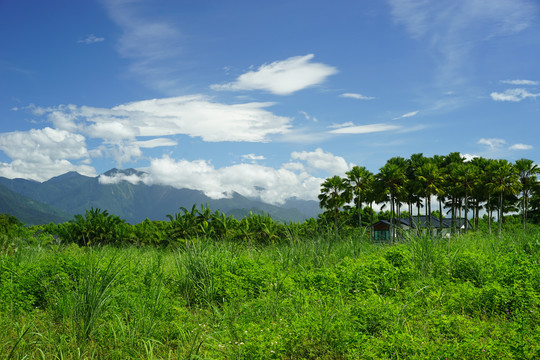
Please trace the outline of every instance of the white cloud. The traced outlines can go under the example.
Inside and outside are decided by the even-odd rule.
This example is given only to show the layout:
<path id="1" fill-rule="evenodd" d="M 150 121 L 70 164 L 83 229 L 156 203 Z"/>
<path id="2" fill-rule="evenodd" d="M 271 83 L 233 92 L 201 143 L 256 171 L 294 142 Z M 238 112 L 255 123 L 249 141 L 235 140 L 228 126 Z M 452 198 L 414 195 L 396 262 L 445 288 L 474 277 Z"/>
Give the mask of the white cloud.
<path id="1" fill-rule="evenodd" d="M 82 174 L 95 174 L 95 170 L 91 167 L 86 165 L 77 165 L 68 160 L 80 160 L 83 164 L 89 159 L 90 155 L 86 147 L 84 136 L 63 130 L 59 130 L 46 127 L 39 130 L 34 129 L 27 132 L 13 132 L 0 134 L 0 149 L 12 159 L 12 163 L 0 163 L 0 176 L 11 178 L 17 177 L 42 181 L 69 171 L 77 171 Z"/>
<path id="2" fill-rule="evenodd" d="M 106 39 L 102 37 L 97 37 L 93 34 L 91 34 L 86 37 L 78 40 L 77 42 L 80 43 L 91 44 L 95 43 L 102 42 Z"/>
<path id="3" fill-rule="evenodd" d="M 508 89 L 502 93 L 492 92 L 490 95 L 493 100 L 498 101 L 505 101 L 518 102 L 523 100 L 527 98 L 533 98 L 540 97 L 540 93 L 535 94 L 531 93 L 524 89 L 520 88 L 513 89 Z"/>
<path id="4" fill-rule="evenodd" d="M 519 143 L 517 144 L 515 144 L 509 147 L 510 150 L 529 150 L 533 148 L 533 146 Z"/>
<path id="5" fill-rule="evenodd" d="M 460 155 L 464 160 L 466 162 L 470 162 L 472 159 L 480 157 L 478 155 L 474 155 L 466 153 L 467 154 L 460 154 Z"/>
<path id="6" fill-rule="evenodd" d="M 118 25 L 122 33 L 117 44 L 117 51 L 122 57 L 132 60 L 129 71 L 136 76 L 145 84 L 160 91 L 173 92 L 178 88 L 177 76 L 179 67 L 178 60 L 182 53 L 182 35 L 175 24 L 164 18 L 150 18 L 150 12 L 146 11 L 144 2 L 119 0 L 102 0 L 111 19 Z"/>
<path id="7" fill-rule="evenodd" d="M 340 95 L 340 97 L 356 99 L 361 100 L 372 100 L 376 98 L 367 96 L 357 93 L 344 93 Z"/>
<path id="8" fill-rule="evenodd" d="M 481 138 L 478 142 L 478 144 L 486 145 L 491 150 L 495 150 L 500 148 L 506 144 L 506 141 L 502 139 L 494 138 L 485 139 L 487 138 Z"/>
<path id="9" fill-rule="evenodd" d="M 393 120 L 399 120 L 397 119 L 407 118 L 415 116 L 419 113 L 418 109 L 417 111 L 413 111 L 402 115 L 397 117 L 393 118 Z"/>
<path id="10" fill-rule="evenodd" d="M 15 159 L 37 157 L 46 157 L 52 159 L 78 159 L 85 158 L 89 156 L 86 146 L 84 136 L 77 134 L 73 134 L 67 131 L 54 129 L 47 127 L 43 129 L 33 129 L 27 132 L 13 132 L 0 134 L 0 149 L 6 153 L 10 158 Z"/>
<path id="11" fill-rule="evenodd" d="M 367 124 L 369 125 L 349 126 L 341 127 L 330 131 L 330 133 L 337 134 L 363 134 L 379 132 L 398 130 L 403 127 L 397 125 L 381 124 Z"/>
<path id="12" fill-rule="evenodd" d="M 529 85 L 533 86 L 534 85 L 538 85 L 539 83 L 538 81 L 526 80 L 504 80 L 500 82 L 503 83 L 513 85 Z"/>
<path id="13" fill-rule="evenodd" d="M 279 95 L 289 95 L 295 92 L 324 82 L 328 76 L 335 74 L 338 70 L 333 67 L 320 63 L 314 63 L 310 62 L 314 57 L 313 53 L 308 55 L 292 57 L 284 60 L 262 65 L 255 71 L 250 71 L 239 76 L 236 81 L 225 84 L 215 84 L 210 86 L 214 90 L 264 90 Z"/>
<path id="14" fill-rule="evenodd" d="M 117 184 L 123 181 L 126 181 L 134 185 L 142 183 L 146 184 L 150 184 L 149 175 L 145 174 L 146 175 L 139 176 L 136 174 L 127 175 L 122 173 L 118 173 L 112 176 L 100 175 L 98 178 L 99 183 L 108 185 Z"/>
<path id="15" fill-rule="evenodd" d="M 337 156 L 327 152 L 324 152 L 321 148 L 317 148 L 315 151 L 311 152 L 304 151 L 300 152 L 293 152 L 290 157 L 294 160 L 298 160 L 305 161 L 310 168 L 324 171 L 331 175 L 342 174 L 349 170 L 353 166 L 347 163 L 344 158 Z"/>
<path id="16" fill-rule="evenodd" d="M 489 41 L 495 37 L 512 35 L 521 32 L 534 23 L 538 12 L 538 2 L 533 0 L 464 0 L 442 1 L 412 0 L 389 0 L 393 17 L 397 23 L 403 25 L 412 37 L 421 41 L 431 47 L 433 52 L 439 54 L 441 59 L 437 73 L 437 81 L 442 87 L 453 83 L 458 84 L 467 81 L 467 74 L 464 70 L 471 71 L 471 58 L 470 53 L 476 50 L 478 42 Z"/>
<path id="17" fill-rule="evenodd" d="M 242 155 L 242 159 L 243 158 L 247 160 L 256 161 L 261 160 L 265 160 L 265 157 L 261 155 L 258 156 L 252 153 L 248 154 Z"/>
<path id="18" fill-rule="evenodd" d="M 348 122 L 339 124 L 337 123 L 335 123 L 329 126 L 331 128 L 336 128 L 353 127 L 354 125 L 355 124 L 351 121 Z"/>
<path id="19" fill-rule="evenodd" d="M 139 101 L 116 106 L 110 109 L 88 107 L 64 106 L 43 110 L 48 114 L 49 118 L 57 127 L 70 130 L 75 129 L 91 137 L 103 139 L 112 143 L 127 140 L 133 140 L 137 137 L 144 136 L 150 137 L 183 134 L 193 137 L 200 137 L 207 142 L 230 141 L 267 142 L 270 135 L 287 133 L 290 128 L 290 118 L 275 115 L 266 110 L 273 103 L 247 103 L 230 105 L 214 102 L 209 98 L 201 95 L 192 95 L 177 97 Z M 172 140 L 165 141 L 161 139 L 158 146 L 167 146 L 174 145 Z M 153 140 L 150 144 L 156 146 L 158 140 Z"/>
<path id="20" fill-rule="evenodd" d="M 171 139 L 165 138 L 156 138 L 154 139 L 142 141 L 136 141 L 135 144 L 141 148 L 152 148 L 168 146 L 173 146 L 177 145 L 177 142 Z"/>
<path id="21" fill-rule="evenodd" d="M 150 166 L 144 170 L 148 172 L 149 176 L 139 180 L 149 184 L 159 184 L 168 185 L 178 188 L 185 188 L 202 191 L 208 196 L 216 199 L 230 197 L 235 192 L 251 197 L 259 197 L 267 203 L 280 204 L 290 197 L 297 197 L 301 199 L 316 199 L 320 189 L 320 184 L 325 180 L 310 175 L 305 172 L 296 173 L 284 167 L 276 169 L 255 164 L 240 164 L 216 169 L 210 162 L 202 160 L 193 161 L 177 160 L 164 156 L 164 157 L 152 160 Z M 137 181 L 135 178 L 130 181 Z"/>

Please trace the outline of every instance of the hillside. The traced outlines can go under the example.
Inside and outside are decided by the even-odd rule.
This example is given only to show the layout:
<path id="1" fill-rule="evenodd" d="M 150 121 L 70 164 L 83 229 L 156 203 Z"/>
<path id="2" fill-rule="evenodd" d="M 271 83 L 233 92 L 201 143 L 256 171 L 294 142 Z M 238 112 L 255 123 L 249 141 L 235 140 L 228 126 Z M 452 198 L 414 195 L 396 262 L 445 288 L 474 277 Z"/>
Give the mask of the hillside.
<path id="1" fill-rule="evenodd" d="M 6 213 L 14 216 L 22 222 L 29 225 L 41 224 L 53 222 L 57 223 L 69 220 L 72 217 L 67 213 L 51 206 L 22 195 L 16 192 L 11 190 L 4 185 L 0 185 L 0 213 Z"/>
<path id="2" fill-rule="evenodd" d="M 124 181 L 114 184 L 101 184 L 98 177 L 88 177 L 72 171 L 41 183 L 29 180 L 0 178 L 0 183 L 3 187 L 0 192 L 6 196 L 14 193 L 21 196 L 20 200 L 11 199 L 10 204 L 26 204 L 27 208 L 34 203 L 42 205 L 35 209 L 52 215 L 57 213 L 68 214 L 69 218 L 76 214 L 82 214 L 92 207 L 108 211 L 132 223 L 142 222 L 146 217 L 152 220 L 165 220 L 167 214 L 179 213 L 181 206 L 191 210 L 192 206 L 208 205 L 212 210 L 218 210 L 237 217 L 242 217 L 250 212 L 270 214 L 275 220 L 286 222 L 295 221 L 301 221 L 314 216 L 318 213 L 318 203 L 314 201 L 308 201 L 292 199 L 281 207 L 268 204 L 256 199 L 250 199 L 236 193 L 231 198 L 223 199 L 211 199 L 200 191 L 187 189 L 178 189 L 170 186 L 156 185 L 134 184 Z M 131 169 L 121 170 L 113 169 L 104 174 L 110 176 L 120 173 L 130 175 L 138 171 Z M 64 218 L 56 215 L 60 222 Z M 47 204 L 49 208 L 43 208 L 43 204 Z"/>

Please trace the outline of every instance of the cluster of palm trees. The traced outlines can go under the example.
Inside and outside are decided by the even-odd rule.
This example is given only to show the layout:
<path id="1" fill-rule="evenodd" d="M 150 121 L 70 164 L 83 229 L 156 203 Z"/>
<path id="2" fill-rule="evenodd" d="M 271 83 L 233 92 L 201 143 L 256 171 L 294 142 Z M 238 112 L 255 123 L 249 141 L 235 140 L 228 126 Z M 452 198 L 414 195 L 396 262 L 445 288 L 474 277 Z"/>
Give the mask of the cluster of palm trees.
<path id="1" fill-rule="evenodd" d="M 488 216 L 488 229 L 492 232 L 492 220 L 497 214 L 498 232 L 502 232 L 502 220 L 505 213 L 518 211 L 522 214 L 523 230 L 527 228 L 527 216 L 532 198 L 540 196 L 540 187 L 536 177 L 540 170 L 532 160 L 520 159 L 512 163 L 506 160 L 476 157 L 468 161 L 456 151 L 445 156 L 436 155 L 427 158 L 421 154 L 414 154 L 408 159 L 397 157 L 390 158 L 377 174 L 373 174 L 364 167 L 355 166 L 342 177 L 336 175 L 325 180 L 321 186 L 320 206 L 334 216 L 334 227 L 338 228 L 338 215 L 342 208 L 352 204 L 357 210 L 359 227 L 362 223 L 362 206 L 366 205 L 372 210 L 373 203 L 389 205 L 391 227 L 395 222 L 395 218 L 400 218 L 403 206 L 407 207 L 410 224 L 414 210 L 420 215 L 422 207 L 429 223 L 432 212 L 432 203 L 438 203 L 439 215 L 442 219 L 443 210 L 451 216 L 452 224 L 456 224 L 457 218 L 465 218 L 465 227 L 469 225 L 469 213 L 472 220 L 472 227 L 477 230 L 481 209 L 485 210 Z"/>

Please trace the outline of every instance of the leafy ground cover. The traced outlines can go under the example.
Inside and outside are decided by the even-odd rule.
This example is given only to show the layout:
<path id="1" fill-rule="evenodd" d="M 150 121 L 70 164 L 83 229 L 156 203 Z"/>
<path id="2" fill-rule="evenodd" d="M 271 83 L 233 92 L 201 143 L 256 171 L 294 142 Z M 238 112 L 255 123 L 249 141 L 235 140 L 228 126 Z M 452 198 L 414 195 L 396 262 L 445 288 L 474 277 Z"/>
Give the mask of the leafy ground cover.
<path id="1" fill-rule="evenodd" d="M 338 237 L 332 232 L 304 238 L 289 236 L 285 241 L 260 244 L 199 237 L 168 247 L 126 245 L 122 247 L 108 245 L 93 247 L 56 243 L 46 236 L 29 238 L 23 234 L 0 235 L 0 353 L 7 359 L 296 359 L 499 359 L 503 358 L 530 359 L 540 358 L 540 230 L 531 227 L 526 236 L 520 231 L 508 231 L 501 236 L 472 233 L 446 240 L 412 236 L 394 244 L 372 244 L 368 238 L 353 234 Z"/>

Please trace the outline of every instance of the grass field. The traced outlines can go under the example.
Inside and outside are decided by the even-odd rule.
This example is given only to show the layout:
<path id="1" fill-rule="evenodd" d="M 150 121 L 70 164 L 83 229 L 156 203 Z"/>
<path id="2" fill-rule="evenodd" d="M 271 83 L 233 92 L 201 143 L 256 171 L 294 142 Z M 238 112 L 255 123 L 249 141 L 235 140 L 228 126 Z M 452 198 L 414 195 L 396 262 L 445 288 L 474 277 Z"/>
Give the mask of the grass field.
<path id="1" fill-rule="evenodd" d="M 285 243 L 262 246 L 198 239 L 176 248 L 161 249 L 152 247 L 85 247 L 41 243 L 38 239 L 30 243 L 20 238 L 0 238 L 0 354 L 3 359 L 405 359 L 540 359 L 540 232 L 532 229 L 527 236 L 518 231 L 505 233 L 501 236 L 472 233 L 447 240 L 413 237 L 397 244 L 372 244 L 364 237 L 323 235 L 302 241 L 291 239 Z"/>

